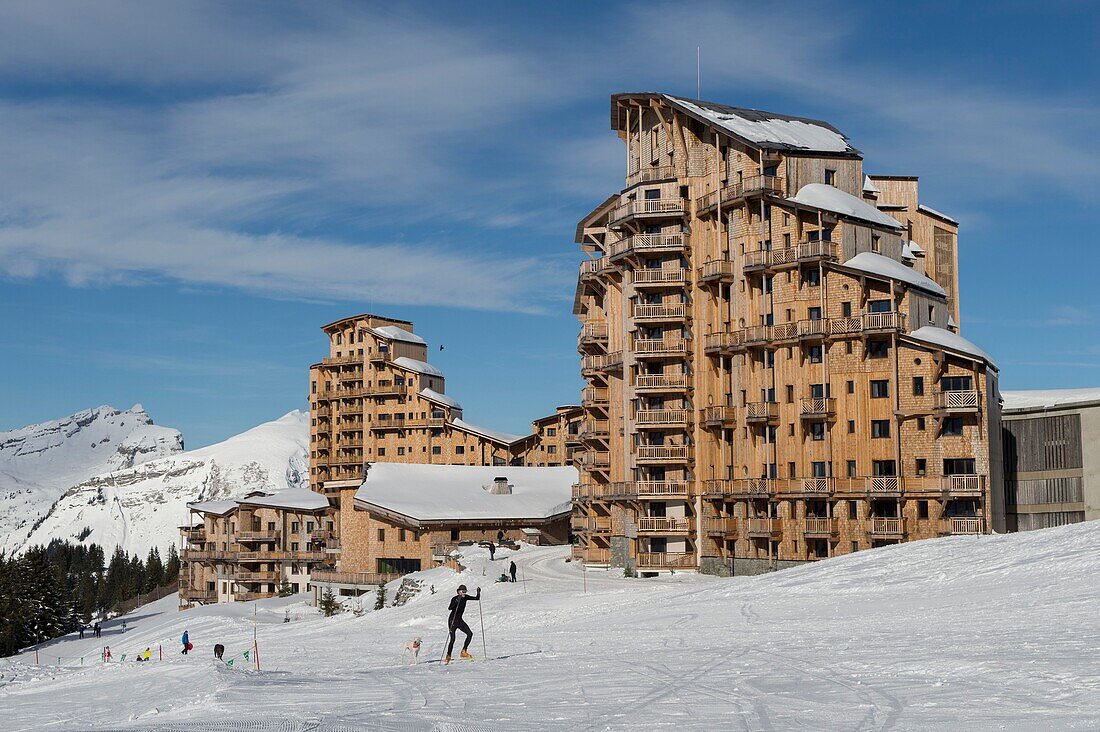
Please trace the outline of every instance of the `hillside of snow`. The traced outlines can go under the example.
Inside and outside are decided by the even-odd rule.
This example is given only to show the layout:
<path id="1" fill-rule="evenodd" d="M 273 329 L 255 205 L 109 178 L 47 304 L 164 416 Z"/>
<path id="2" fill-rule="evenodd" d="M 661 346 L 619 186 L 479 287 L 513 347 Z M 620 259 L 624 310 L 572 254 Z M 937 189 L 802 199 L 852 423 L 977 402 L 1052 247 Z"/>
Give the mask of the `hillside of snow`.
<path id="1" fill-rule="evenodd" d="M 171 455 L 183 451 L 183 438 L 177 430 L 156 425 L 138 403 L 125 412 L 106 405 L 82 411 L 67 417 L 0 433 L 0 551 L 10 551 L 22 546 L 34 526 L 69 488 L 94 476 L 113 471 L 128 469 L 153 459 Z"/>
<path id="2" fill-rule="evenodd" d="M 153 545 L 163 549 L 179 542 L 179 526 L 188 522 L 187 502 L 239 497 L 252 490 L 278 490 L 308 484 L 308 416 L 297 409 L 276 420 L 268 422 L 216 444 L 88 477 L 74 484 L 59 498 L 39 527 L 31 533 L 24 545 L 44 544 L 53 538 L 101 544 L 109 556 L 116 544 L 143 557 Z"/>
<path id="3" fill-rule="evenodd" d="M 1100 728 L 1100 521 L 1019 534 L 949 537 L 865 551 L 766 576 L 723 579 L 681 573 L 655 579 L 631 579 L 566 563 L 567 548 L 500 549 L 493 563 L 481 549 L 466 550 L 461 577 L 444 568 L 423 572 L 425 590 L 403 607 L 323 618 L 298 597 L 176 611 L 174 596 L 145 607 L 106 625 L 102 640 L 66 638 L 33 651 L 0 662 L 0 704 L 7 730 L 564 730 L 1083 730 Z M 484 588 L 482 603 L 469 602 L 466 618 L 476 634 L 471 650 L 489 660 L 440 665 L 448 600 L 459 582 Z M 400 665 L 402 644 L 418 635 L 425 641 L 417 667 Z M 498 585 L 492 580 L 514 557 L 524 582 Z M 241 655 L 252 644 L 254 608 L 261 662 L 258 672 Z M 178 653 L 178 638 L 186 628 L 196 649 L 186 657 Z M 230 667 L 211 658 L 214 643 L 224 643 Z M 153 662 L 137 664 L 132 655 L 150 646 Z M 102 644 L 110 644 L 115 662 L 97 662 Z"/>

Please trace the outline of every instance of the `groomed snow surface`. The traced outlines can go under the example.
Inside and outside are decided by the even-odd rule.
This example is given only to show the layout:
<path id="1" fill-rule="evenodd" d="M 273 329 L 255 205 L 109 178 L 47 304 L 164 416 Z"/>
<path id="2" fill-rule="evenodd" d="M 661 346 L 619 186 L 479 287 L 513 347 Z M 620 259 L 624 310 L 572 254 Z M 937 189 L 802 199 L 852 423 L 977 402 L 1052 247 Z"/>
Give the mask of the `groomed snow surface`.
<path id="1" fill-rule="evenodd" d="M 761 577 L 722 579 L 683 574 L 655 579 L 625 579 L 605 570 L 588 572 L 586 593 L 578 565 L 565 562 L 566 548 L 501 549 L 492 563 L 481 549 L 467 550 L 462 577 L 442 568 L 420 575 L 437 593 L 423 592 L 403 607 L 323 618 L 296 597 L 175 612 L 173 596 L 133 612 L 124 634 L 117 619 L 107 624 L 102 641 L 69 639 L 44 646 L 41 666 L 34 666 L 34 652 L 0 662 L 0 703 L 4 730 L 617 730 L 1086 730 L 1100 727 L 1100 521 L 1014 535 L 951 537 L 867 551 Z M 469 603 L 466 618 L 477 634 L 471 650 L 482 655 L 479 609 L 484 610 L 489 662 L 429 663 L 441 655 L 447 602 L 459 582 L 484 588 L 483 604 Z M 251 644 L 253 606 L 257 606 L 261 672 L 238 660 L 232 669 L 212 659 L 212 644 L 223 642 L 228 660 Z M 118 655 L 153 647 L 154 662 L 95 663 L 101 641 Z M 424 639 L 420 666 L 400 666 L 402 644 L 418 635 Z M 493 584 L 514 556 L 525 583 Z M 178 655 L 178 638 L 186 628 L 196 649 L 189 656 Z M 164 644 L 165 661 L 157 661 L 158 644 Z"/>

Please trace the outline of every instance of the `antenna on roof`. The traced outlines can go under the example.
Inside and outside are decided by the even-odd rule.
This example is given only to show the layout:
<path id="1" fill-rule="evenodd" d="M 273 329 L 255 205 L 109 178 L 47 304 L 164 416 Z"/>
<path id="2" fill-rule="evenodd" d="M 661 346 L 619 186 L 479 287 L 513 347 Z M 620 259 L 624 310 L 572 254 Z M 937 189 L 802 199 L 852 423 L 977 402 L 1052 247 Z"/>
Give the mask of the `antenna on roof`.
<path id="1" fill-rule="evenodd" d="M 701 47 L 697 46 L 697 92 L 696 99 L 701 99 Z"/>

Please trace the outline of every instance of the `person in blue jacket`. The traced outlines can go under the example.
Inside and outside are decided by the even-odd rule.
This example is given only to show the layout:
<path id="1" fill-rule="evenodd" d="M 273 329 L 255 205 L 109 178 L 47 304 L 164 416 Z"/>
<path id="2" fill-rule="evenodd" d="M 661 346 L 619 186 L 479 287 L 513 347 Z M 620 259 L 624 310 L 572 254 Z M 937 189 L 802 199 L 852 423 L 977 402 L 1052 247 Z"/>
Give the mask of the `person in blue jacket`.
<path id="1" fill-rule="evenodd" d="M 189 639 L 188 631 L 184 630 L 183 634 L 181 639 L 183 648 L 181 652 L 185 655 L 188 653 Z"/>

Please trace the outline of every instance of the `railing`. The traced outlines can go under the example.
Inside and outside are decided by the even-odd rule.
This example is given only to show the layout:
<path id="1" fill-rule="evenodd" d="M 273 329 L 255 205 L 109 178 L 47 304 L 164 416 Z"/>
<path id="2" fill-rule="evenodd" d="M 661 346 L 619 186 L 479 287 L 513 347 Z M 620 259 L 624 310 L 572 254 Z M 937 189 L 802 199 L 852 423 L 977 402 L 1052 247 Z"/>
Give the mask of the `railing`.
<path id="1" fill-rule="evenodd" d="M 623 364 L 623 356 L 621 350 L 607 354 L 601 354 L 587 355 L 582 358 L 582 371 L 594 372 L 614 368 Z"/>
<path id="2" fill-rule="evenodd" d="M 685 316 L 686 308 L 685 304 L 681 303 L 666 305 L 636 303 L 633 308 L 633 317 L 637 320 L 654 320 L 681 319 Z"/>
<path id="3" fill-rule="evenodd" d="M 806 260 L 820 258 L 833 259 L 837 259 L 839 255 L 839 248 L 838 244 L 830 241 L 808 241 L 797 244 L 797 258 L 800 260 Z"/>
<path id="4" fill-rule="evenodd" d="M 828 333 L 828 321 L 824 319 L 818 318 L 798 321 L 797 326 L 797 333 L 799 337 L 822 337 Z"/>
<path id="5" fill-rule="evenodd" d="M 405 429 L 415 429 L 442 428 L 447 425 L 447 419 L 443 417 L 433 417 L 421 419 L 407 419 L 402 422 Z"/>
<path id="6" fill-rule="evenodd" d="M 836 519 L 828 518 L 805 518 L 803 521 L 803 533 L 806 535 L 832 535 L 838 533 L 838 523 Z"/>
<path id="7" fill-rule="evenodd" d="M 736 276 L 735 263 L 731 260 L 723 259 L 706 262 L 699 268 L 700 278 L 701 281 L 706 281 L 726 279 L 731 279 Z"/>
<path id="8" fill-rule="evenodd" d="M 243 531 L 238 531 L 236 537 L 239 542 L 254 541 L 278 541 L 280 535 L 278 531 L 272 530 L 253 530 Z"/>
<path id="9" fill-rule="evenodd" d="M 686 353 L 686 342 L 682 340 L 646 339 L 638 339 L 633 342 L 633 350 L 636 354 L 663 355 L 674 355 Z"/>
<path id="10" fill-rule="evenodd" d="M 580 465 L 587 467 L 605 468 L 610 466 L 610 452 L 588 451 L 582 453 L 578 461 Z"/>
<path id="11" fill-rule="evenodd" d="M 685 283 L 687 279 L 687 271 L 683 269 L 641 269 L 633 271 L 633 284 L 638 285 L 654 284 L 657 285 L 681 285 Z"/>
<path id="12" fill-rule="evenodd" d="M 235 581 L 242 582 L 271 582 L 281 579 L 280 573 L 275 571 L 249 571 L 239 570 L 233 573 L 232 577 Z"/>
<path id="13" fill-rule="evenodd" d="M 587 439 L 605 437 L 609 436 L 610 432 L 610 422 L 607 420 L 587 420 L 581 423 L 580 434 L 582 439 Z"/>
<path id="14" fill-rule="evenodd" d="M 681 532 L 690 531 L 692 527 L 692 520 L 688 518 L 658 517 L 638 517 L 637 522 L 638 530 L 644 532 Z"/>
<path id="15" fill-rule="evenodd" d="M 704 528 L 707 533 L 712 534 L 734 534 L 738 533 L 738 519 L 731 517 L 708 517 L 704 519 Z"/>
<path id="16" fill-rule="evenodd" d="M 901 488 L 901 479 L 896 476 L 870 476 L 865 479 L 865 487 L 867 492 L 871 494 L 895 494 L 900 492 Z"/>
<path id="17" fill-rule="evenodd" d="M 606 342 L 608 339 L 608 328 L 606 324 L 602 323 L 587 323 L 583 325 L 580 336 L 581 342 Z"/>
<path id="18" fill-rule="evenodd" d="M 609 224 L 614 224 L 632 217 L 678 215 L 682 215 L 685 209 L 685 200 L 681 198 L 663 198 L 661 199 L 641 199 L 628 202 L 613 209 L 609 216 Z"/>
<path id="19" fill-rule="evenodd" d="M 663 410 L 641 410 L 636 413 L 635 418 L 635 422 L 640 425 L 659 424 L 678 424 L 685 423 L 688 418 L 688 414 L 686 410 L 680 409 L 665 409 Z"/>
<path id="20" fill-rule="evenodd" d="M 905 519 L 901 518 L 888 517 L 884 518 L 872 518 L 872 524 L 871 533 L 881 535 L 900 535 L 904 533 L 904 527 Z"/>
<path id="21" fill-rule="evenodd" d="M 398 395 L 400 396 L 408 394 L 408 386 L 405 384 L 398 384 L 391 383 L 387 384 L 378 384 L 364 388 L 365 395 L 375 396 L 388 395 Z"/>
<path id="22" fill-rule="evenodd" d="M 624 256 L 632 252 L 649 252 L 682 251 L 685 245 L 685 236 L 681 233 L 673 234 L 639 234 L 611 244 L 608 250 L 608 256 L 613 257 Z"/>
<path id="23" fill-rule="evenodd" d="M 979 517 L 950 517 L 944 520 L 944 533 L 953 534 L 979 534 L 984 533 L 984 519 Z"/>
<path id="24" fill-rule="evenodd" d="M 763 193 L 773 195 L 783 195 L 783 186 L 779 177 L 766 175 L 749 176 L 738 182 L 730 184 L 696 199 L 696 211 L 701 214 L 717 207 L 720 202 L 731 202 L 743 198 L 748 195 Z"/>
<path id="25" fill-rule="evenodd" d="M 457 552 L 460 546 L 456 543 L 445 543 L 432 545 L 431 544 L 430 551 L 432 558 L 441 559 L 450 557 L 452 553 Z"/>
<path id="26" fill-rule="evenodd" d="M 217 592 L 214 590 L 204 590 L 189 588 L 180 588 L 180 598 L 192 602 L 215 602 L 217 599 Z"/>
<path id="27" fill-rule="evenodd" d="M 575 560 L 584 562 L 588 564 L 609 564 L 611 559 L 611 553 L 609 548 L 586 548 L 574 546 L 573 551 L 573 555 Z"/>
<path id="28" fill-rule="evenodd" d="M 358 364 L 363 363 L 365 357 L 362 355 L 347 355 L 345 356 L 322 358 L 322 365 L 335 365 Z"/>
<path id="29" fill-rule="evenodd" d="M 655 375 L 644 374 L 636 376 L 635 389 L 638 390 L 682 389 L 688 387 L 688 377 L 685 375 Z"/>
<path id="30" fill-rule="evenodd" d="M 579 272 L 581 277 L 589 277 L 596 276 L 603 268 L 604 264 L 603 260 L 608 259 L 605 257 L 603 258 L 599 258 L 589 259 L 582 261 Z"/>
<path id="31" fill-rule="evenodd" d="M 762 402 L 748 402 L 744 407 L 746 420 L 751 421 L 773 420 L 778 418 L 778 413 L 779 407 L 778 402 L 770 401 L 764 401 Z"/>
<path id="32" fill-rule="evenodd" d="M 582 390 L 582 406 L 592 406 L 600 404 L 608 404 L 609 393 L 607 388 L 593 387 L 587 387 Z"/>
<path id="33" fill-rule="evenodd" d="M 834 479 L 830 477 L 812 477 L 810 478 L 804 478 L 800 479 L 802 492 L 806 493 L 823 494 L 827 494 L 832 492 L 834 488 Z"/>
<path id="34" fill-rule="evenodd" d="M 943 390 L 936 394 L 935 408 L 941 410 L 949 411 L 958 410 L 964 410 L 968 411 L 977 410 L 980 405 L 980 396 L 978 390 Z"/>
<path id="35" fill-rule="evenodd" d="M 736 408 L 732 406 L 708 406 L 703 409 L 703 420 L 706 424 L 714 426 L 715 425 L 727 424 L 735 422 L 736 412 Z"/>
<path id="36" fill-rule="evenodd" d="M 364 462 L 364 458 L 361 454 L 356 456 L 336 456 L 328 458 L 325 462 L 330 465 L 362 465 Z M 371 428 L 384 429 L 392 427 L 395 428 L 400 426 L 404 423 L 401 421 L 390 422 L 386 421 L 375 425 Z"/>
<path id="37" fill-rule="evenodd" d="M 637 567 L 648 568 L 692 568 L 696 566 L 696 554 L 687 552 L 638 552 L 636 559 Z"/>
<path id="38" fill-rule="evenodd" d="M 944 488 L 952 494 L 980 494 L 984 491 L 985 485 L 985 475 L 952 475 L 944 477 Z"/>
<path id="39" fill-rule="evenodd" d="M 249 591 L 245 592 L 233 592 L 233 599 L 242 602 L 263 599 L 274 597 L 276 593 L 271 591 Z"/>
<path id="40" fill-rule="evenodd" d="M 824 417 L 835 413 L 836 409 L 836 399 L 831 397 L 821 398 L 810 397 L 800 399 L 800 412 L 802 417 Z"/>
<path id="41" fill-rule="evenodd" d="M 637 459 L 642 460 L 681 461 L 688 459 L 689 455 L 689 448 L 686 446 L 664 446 L 642 445 L 637 447 Z"/>
<path id="42" fill-rule="evenodd" d="M 704 336 L 704 348 L 706 352 L 710 353 L 733 350 L 743 344 L 744 331 L 739 330 L 737 331 L 724 331 L 709 333 Z"/>
<path id="43" fill-rule="evenodd" d="M 401 573 L 346 572 L 323 570 L 314 570 L 310 575 L 310 583 L 325 583 L 359 585 L 375 585 L 384 584 L 403 577 Z"/>
<path id="44" fill-rule="evenodd" d="M 905 330 L 906 316 L 904 313 L 896 312 L 887 312 L 885 313 L 867 313 L 862 316 L 863 321 L 862 328 L 865 331 L 882 331 Z"/>
<path id="45" fill-rule="evenodd" d="M 387 350 L 388 351 L 380 351 L 368 354 L 367 358 L 372 362 L 390 362 L 393 358 L 392 352 Z"/>
<path id="46" fill-rule="evenodd" d="M 311 542 L 326 542 L 335 538 L 335 533 L 331 530 L 323 529 L 321 530 L 316 530 L 309 532 L 309 537 Z"/>
<path id="47" fill-rule="evenodd" d="M 626 175 L 626 185 L 631 186 L 636 184 L 676 178 L 676 171 L 674 166 L 652 166 L 650 167 L 642 167 L 637 172 Z"/>
<path id="48" fill-rule="evenodd" d="M 780 519 L 768 518 L 751 518 L 747 520 L 747 530 L 749 534 L 764 535 L 770 535 L 779 533 L 781 528 Z"/>
<path id="49" fill-rule="evenodd" d="M 664 497 L 687 496 L 689 488 L 687 482 L 663 481 L 634 481 L 618 485 L 629 486 L 632 493 L 639 498 L 652 497 Z"/>

